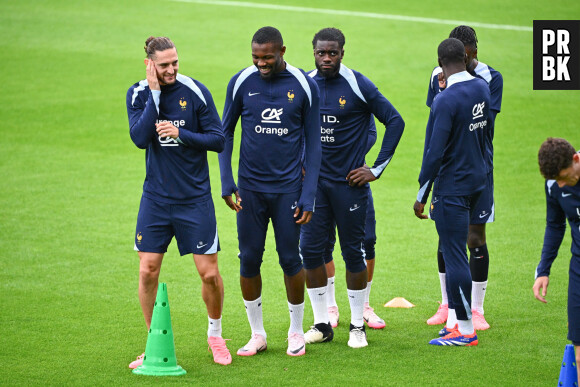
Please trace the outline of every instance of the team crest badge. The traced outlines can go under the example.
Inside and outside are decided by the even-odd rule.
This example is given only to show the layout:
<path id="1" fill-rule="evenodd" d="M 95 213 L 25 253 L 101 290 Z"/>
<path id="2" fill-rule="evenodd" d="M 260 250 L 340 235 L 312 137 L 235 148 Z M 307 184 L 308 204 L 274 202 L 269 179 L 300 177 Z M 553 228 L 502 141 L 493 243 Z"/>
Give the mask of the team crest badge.
<path id="1" fill-rule="evenodd" d="M 139 233 L 141 232 L 137 233 L 136 240 L 137 238 L 137 243 L 140 244 L 142 240 L 142 238 L 143 238 L 141 233 Z"/>
<path id="2" fill-rule="evenodd" d="M 344 105 L 346 104 L 346 99 L 345 101 L 344 96 L 341 96 L 339 99 L 340 109 L 344 109 Z"/>
<path id="3" fill-rule="evenodd" d="M 179 102 L 179 103 L 181 107 L 182 111 L 185 111 L 187 107 L 187 101 L 183 98 L 181 98 Z"/>
<path id="4" fill-rule="evenodd" d="M 293 90 L 289 90 L 287 94 L 289 104 L 290 103 L 292 103 L 295 96 L 293 92 Z"/>

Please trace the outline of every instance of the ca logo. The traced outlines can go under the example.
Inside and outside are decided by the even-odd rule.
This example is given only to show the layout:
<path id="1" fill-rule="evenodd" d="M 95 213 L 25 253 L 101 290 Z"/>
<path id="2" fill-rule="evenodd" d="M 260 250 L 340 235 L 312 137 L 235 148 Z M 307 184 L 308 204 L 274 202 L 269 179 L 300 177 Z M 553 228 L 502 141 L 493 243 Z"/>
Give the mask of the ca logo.
<path id="1" fill-rule="evenodd" d="M 261 113 L 263 123 L 281 123 L 281 121 L 280 116 L 281 116 L 283 112 L 283 108 L 278 109 L 268 108 Z"/>
<path id="2" fill-rule="evenodd" d="M 485 101 L 478 104 L 475 104 L 472 109 L 473 119 L 477 119 L 478 118 L 483 117 L 483 112 L 485 105 Z"/>

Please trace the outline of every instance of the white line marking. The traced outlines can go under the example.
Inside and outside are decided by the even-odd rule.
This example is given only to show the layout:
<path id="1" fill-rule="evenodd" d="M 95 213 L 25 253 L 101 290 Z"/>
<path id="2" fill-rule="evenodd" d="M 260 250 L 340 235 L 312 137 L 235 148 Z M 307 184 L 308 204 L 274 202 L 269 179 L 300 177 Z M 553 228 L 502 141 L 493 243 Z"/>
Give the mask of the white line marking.
<path id="1" fill-rule="evenodd" d="M 400 15 L 384 14 L 367 12 L 314 8 L 258 3 L 220 0 L 171 0 L 178 2 L 203 4 L 223 6 L 267 9 L 299 12 L 308 13 L 325 14 L 346 16 L 403 21 L 425 23 L 451 25 L 468 25 L 472 27 L 505 30 L 532 32 L 534 28 L 526 26 L 522 26 L 484 23 L 444 19 L 429 18 Z"/>

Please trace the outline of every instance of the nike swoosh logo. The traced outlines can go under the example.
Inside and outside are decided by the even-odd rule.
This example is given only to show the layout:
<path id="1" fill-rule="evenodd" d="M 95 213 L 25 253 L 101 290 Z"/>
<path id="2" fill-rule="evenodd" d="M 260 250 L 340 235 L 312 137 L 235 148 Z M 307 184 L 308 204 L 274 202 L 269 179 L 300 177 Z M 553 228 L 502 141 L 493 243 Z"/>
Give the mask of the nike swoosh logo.
<path id="1" fill-rule="evenodd" d="M 321 296 L 325 295 L 325 291 L 324 293 L 320 293 L 317 295 Z"/>
<path id="2" fill-rule="evenodd" d="M 480 214 L 479 217 L 480 219 L 483 218 L 489 214 L 485 213 L 484 214 Z"/>
<path id="3" fill-rule="evenodd" d="M 562 192 L 562 197 L 567 197 L 571 195 L 571 193 L 565 194 Z"/>
<path id="4" fill-rule="evenodd" d="M 292 204 L 291 209 L 296 209 L 297 205 L 293 205 Z"/>
<path id="5" fill-rule="evenodd" d="M 304 347 L 304 345 L 299 348 L 293 351 L 290 351 L 291 353 L 296 354 L 300 352 Z"/>
<path id="6" fill-rule="evenodd" d="M 361 207 L 356 206 L 358 207 L 352 207 L 348 209 L 351 211 L 351 212 L 356 210 L 360 208 Z"/>
<path id="7" fill-rule="evenodd" d="M 438 199 L 434 199 L 433 198 L 432 203 L 436 203 L 440 200 Z"/>
<path id="8" fill-rule="evenodd" d="M 248 95 L 249 96 L 251 97 L 252 96 L 260 94 L 259 92 L 255 93 L 253 93 L 249 92 Z"/>
<path id="9" fill-rule="evenodd" d="M 205 244 L 199 245 L 198 243 L 197 248 L 199 248 L 197 249 L 202 248 L 207 245 L 207 243 Z"/>

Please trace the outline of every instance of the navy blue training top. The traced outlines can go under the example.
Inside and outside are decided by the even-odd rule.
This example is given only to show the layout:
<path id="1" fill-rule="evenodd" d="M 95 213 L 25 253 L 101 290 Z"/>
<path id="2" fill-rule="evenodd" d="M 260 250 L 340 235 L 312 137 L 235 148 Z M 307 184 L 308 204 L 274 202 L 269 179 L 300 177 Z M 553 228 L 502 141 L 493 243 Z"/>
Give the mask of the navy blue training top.
<path id="1" fill-rule="evenodd" d="M 126 101 L 131 138 L 137 147 L 146 150 L 146 175 L 143 187 L 143 195 L 153 200 L 171 204 L 184 204 L 202 201 L 211 198 L 207 151 L 221 152 L 223 148 L 225 140 L 218 114 L 209 90 L 200 82 L 178 73 L 174 84 L 161 87 L 161 91 L 150 90 L 147 80 L 143 80 L 131 86 L 127 92 Z M 157 134 L 155 124 L 168 120 L 180 130 L 178 140 L 162 137 Z"/>
<path id="2" fill-rule="evenodd" d="M 501 107 L 503 90 L 503 78 L 500 72 L 482 62 L 478 62 L 478 64 L 474 70 L 475 75 L 485 80 L 489 86 L 491 95 L 490 110 L 485 138 L 486 146 L 485 161 L 490 173 L 493 169 L 493 151 L 494 153 L 493 143 L 495 127 L 495 121 L 497 114 L 501 111 Z M 445 89 L 440 89 L 438 79 L 438 74 L 442 72 L 441 67 L 437 67 L 432 71 L 428 92 L 426 104 L 431 108 L 434 98 Z"/>
<path id="3" fill-rule="evenodd" d="M 487 169 L 484 161 L 485 143 L 484 136 L 487 129 L 490 98 L 490 91 L 485 81 L 471 76 L 466 70 L 452 75 L 447 81 L 447 89 L 434 100 L 431 110 L 427 127 L 423 160 L 419 180 L 420 189 L 417 196 L 417 200 L 425 204 L 436 176 L 439 180 L 434 189 L 434 194 L 449 196 L 463 196 L 473 194 L 485 188 Z"/>
<path id="4" fill-rule="evenodd" d="M 369 149 L 367 142 L 373 137 L 373 144 L 376 137 L 376 131 L 373 114 L 386 128 L 381 148 L 371 170 L 375 177 L 379 177 L 390 162 L 403 132 L 405 124 L 399 113 L 387 99 L 380 93 L 375 85 L 364 75 L 341 64 L 337 77 L 331 78 L 326 78 L 318 74 L 318 70 L 313 70 L 309 74 L 316 82 L 320 90 L 320 98 L 322 157 L 320 177 L 329 180 L 339 182 L 345 182 L 349 171 L 364 166 L 365 156 Z"/>
<path id="5" fill-rule="evenodd" d="M 262 79 L 257 68 L 253 65 L 237 73 L 229 82 L 222 119 L 226 143 L 224 151 L 219 155 L 222 189 L 222 196 L 233 194 L 237 189 L 233 176 L 231 162 L 234 132 L 237 123 L 240 117 L 242 130 L 238 174 L 238 184 L 240 188 L 258 192 L 273 193 L 302 192 L 297 206 L 304 211 L 313 211 L 321 160 L 319 94 L 318 87 L 303 71 L 286 63 L 286 69 L 268 79 Z M 302 169 L 303 165 L 306 172 L 303 182 Z M 301 158 L 304 151 L 304 166 Z"/>
<path id="6" fill-rule="evenodd" d="M 546 215 L 546 226 L 543 245 L 540 262 L 536 270 L 536 277 L 543 276 L 549 276 L 552 263 L 556 257 L 565 233 L 567 218 L 571 229 L 572 242 L 571 247 L 572 259 L 580 260 L 580 180 L 574 187 L 566 186 L 560 188 L 555 180 L 547 180 L 545 186 L 547 210 Z"/>

